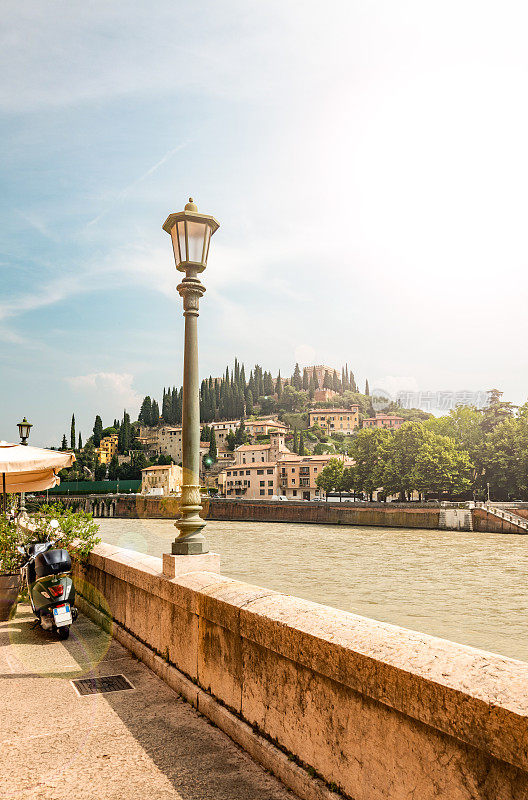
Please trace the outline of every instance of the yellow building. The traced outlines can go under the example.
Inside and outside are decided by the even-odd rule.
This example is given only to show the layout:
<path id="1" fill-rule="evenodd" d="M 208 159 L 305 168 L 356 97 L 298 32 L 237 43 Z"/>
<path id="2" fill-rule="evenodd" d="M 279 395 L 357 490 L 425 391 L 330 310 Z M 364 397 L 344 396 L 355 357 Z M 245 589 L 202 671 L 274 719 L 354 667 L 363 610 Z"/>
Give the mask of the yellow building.
<path id="1" fill-rule="evenodd" d="M 328 409 L 320 409 L 309 412 L 309 423 L 310 427 L 317 425 L 330 435 L 337 432 L 348 434 L 358 427 L 359 423 L 359 406 L 354 405 L 349 409 L 338 408 Z"/>
<path id="2" fill-rule="evenodd" d="M 100 446 L 95 450 L 101 464 L 105 464 L 110 462 L 113 455 L 117 453 L 118 447 L 118 437 L 117 433 L 112 435 L 108 436 L 101 439 Z"/>

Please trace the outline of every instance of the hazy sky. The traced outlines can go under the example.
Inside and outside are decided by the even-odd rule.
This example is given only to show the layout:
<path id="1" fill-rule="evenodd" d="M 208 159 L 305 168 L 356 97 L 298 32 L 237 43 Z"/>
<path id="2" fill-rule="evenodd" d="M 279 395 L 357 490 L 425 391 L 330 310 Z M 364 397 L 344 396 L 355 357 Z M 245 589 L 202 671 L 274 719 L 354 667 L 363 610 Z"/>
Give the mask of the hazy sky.
<path id="1" fill-rule="evenodd" d="M 528 395 L 526 334 L 528 178 L 528 9 L 523 2 L 338 1 L 286 0 L 145 3 L 101 0 L 3 0 L 0 55 L 1 173 L 0 438 L 13 439 L 18 418 L 25 413 L 35 425 L 32 442 L 58 445 L 74 411 L 85 439 L 98 411 L 107 425 L 126 408 L 134 415 L 144 394 L 160 395 L 164 385 L 181 383 L 183 325 L 170 239 L 160 228 L 168 213 L 181 209 L 189 194 L 222 225 L 212 241 L 200 319 L 201 374 L 219 375 L 233 357 L 290 375 L 295 363 L 350 364 L 359 382 L 390 389 L 503 389 L 508 399 L 522 403 Z"/>

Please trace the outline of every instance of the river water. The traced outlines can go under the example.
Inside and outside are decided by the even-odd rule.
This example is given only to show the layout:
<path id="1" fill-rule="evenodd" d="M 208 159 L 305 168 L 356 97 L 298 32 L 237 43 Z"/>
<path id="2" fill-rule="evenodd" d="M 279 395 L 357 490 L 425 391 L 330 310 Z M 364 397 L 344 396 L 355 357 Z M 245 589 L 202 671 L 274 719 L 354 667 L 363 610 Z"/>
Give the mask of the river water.
<path id="1" fill-rule="evenodd" d="M 224 575 L 344 610 L 523 660 L 528 662 L 528 620 L 527 616 L 528 536 L 426 530 L 301 524 L 210 521 L 205 528 L 211 551 L 221 553 L 221 570 Z M 166 520 L 148 520 L 98 519 L 102 541 L 157 556 L 169 551 L 175 532 L 173 521 Z"/>

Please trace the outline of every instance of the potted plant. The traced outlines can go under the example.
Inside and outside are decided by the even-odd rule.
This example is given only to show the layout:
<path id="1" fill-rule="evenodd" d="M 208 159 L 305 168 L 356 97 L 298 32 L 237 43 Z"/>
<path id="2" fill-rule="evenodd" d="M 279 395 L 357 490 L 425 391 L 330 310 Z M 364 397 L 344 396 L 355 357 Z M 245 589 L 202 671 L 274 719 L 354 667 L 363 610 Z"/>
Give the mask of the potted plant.
<path id="1" fill-rule="evenodd" d="M 21 581 L 20 568 L 26 558 L 17 550 L 21 543 L 20 534 L 14 522 L 0 514 L 0 621 L 7 621 L 16 607 Z"/>

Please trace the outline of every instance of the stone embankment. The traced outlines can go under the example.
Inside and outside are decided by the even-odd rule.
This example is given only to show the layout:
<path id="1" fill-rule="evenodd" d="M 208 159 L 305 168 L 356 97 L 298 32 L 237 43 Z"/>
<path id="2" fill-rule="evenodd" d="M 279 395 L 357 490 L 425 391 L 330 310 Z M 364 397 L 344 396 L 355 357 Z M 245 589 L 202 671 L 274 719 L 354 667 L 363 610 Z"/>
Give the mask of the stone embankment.
<path id="1" fill-rule="evenodd" d="M 111 627 L 116 638 L 246 750 L 303 798 L 330 798 L 329 788 L 356 800 L 438 800 L 526 800 L 528 792 L 528 664 L 236 581 L 216 572 L 194 571 L 171 578 L 162 572 L 162 560 L 103 544 L 95 549 L 84 567 L 75 566 L 80 608 L 105 627 Z"/>

